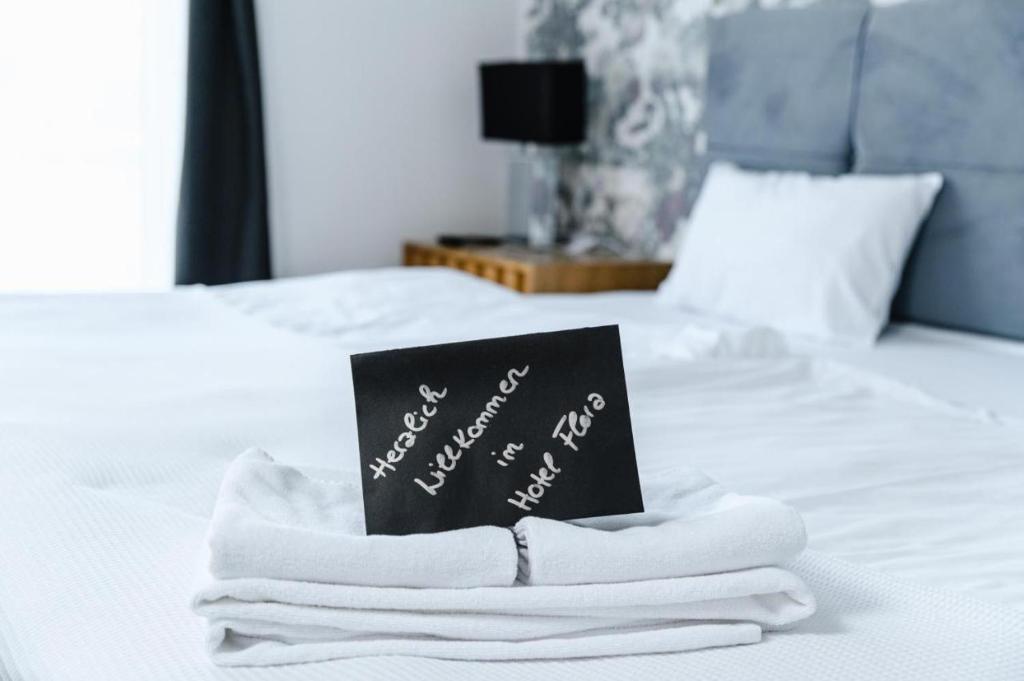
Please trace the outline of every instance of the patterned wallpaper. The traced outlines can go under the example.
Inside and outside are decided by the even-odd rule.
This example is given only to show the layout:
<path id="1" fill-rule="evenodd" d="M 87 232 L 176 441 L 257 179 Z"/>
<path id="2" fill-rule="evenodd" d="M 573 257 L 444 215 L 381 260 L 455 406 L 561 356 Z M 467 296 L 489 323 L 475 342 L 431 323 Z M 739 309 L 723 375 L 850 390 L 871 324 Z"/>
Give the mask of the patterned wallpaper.
<path id="1" fill-rule="evenodd" d="M 706 61 L 706 18 L 742 11 L 751 7 L 797 7 L 812 4 L 817 0 L 525 0 L 523 12 L 527 55 L 531 58 L 583 58 L 590 76 L 588 142 L 579 149 L 563 152 L 560 174 L 558 219 L 563 232 L 572 226 L 624 245 L 639 254 L 652 255 L 664 249 L 694 202 L 704 171 L 703 153 L 707 140 L 701 128 Z M 857 2 L 863 0 L 820 0 L 824 2 Z"/>

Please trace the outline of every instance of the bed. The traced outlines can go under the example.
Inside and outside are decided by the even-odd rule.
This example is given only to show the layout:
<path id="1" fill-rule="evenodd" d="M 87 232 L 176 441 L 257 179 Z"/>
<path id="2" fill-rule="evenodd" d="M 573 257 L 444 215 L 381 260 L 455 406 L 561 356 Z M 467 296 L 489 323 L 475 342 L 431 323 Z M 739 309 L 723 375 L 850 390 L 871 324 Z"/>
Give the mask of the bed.
<path id="1" fill-rule="evenodd" d="M 652 293 L 526 297 L 456 271 L 427 268 L 354 271 L 287 280 L 144 294 L 1 297 L 0 312 L 0 679 L 88 681 L 115 679 L 561 678 L 956 679 L 1024 679 L 1024 345 L 1024 328 L 1022 252 L 1020 118 L 1002 95 L 1019 80 L 1021 5 L 1007 0 L 968 3 L 938 0 L 875 11 L 869 21 L 861 4 L 790 14 L 784 11 L 742 14 L 712 27 L 709 153 L 753 167 L 826 172 L 896 173 L 939 168 L 947 181 L 912 251 L 893 309 L 896 320 L 872 348 L 823 343 L 668 308 Z M 216 668 L 204 654 L 204 624 L 188 609 L 205 532 L 225 466 L 245 448 L 258 446 L 287 464 L 354 470 L 358 463 L 349 355 L 356 352 L 611 323 L 620 327 L 637 456 L 642 477 L 682 464 L 696 466 L 733 491 L 777 498 L 798 508 L 808 527 L 809 549 L 790 566 L 818 596 L 818 613 L 791 632 L 771 633 L 758 645 L 676 654 L 515 663 L 379 657 L 260 669 Z M 922 97 L 936 91 L 964 95 L 933 107 Z M 961 40 L 963 26 L 987 39 Z M 791 46 L 803 39 L 796 69 Z"/>
<path id="2" fill-rule="evenodd" d="M 857 352 L 800 344 L 769 330 L 738 327 L 664 310 L 650 294 L 526 297 L 450 269 L 416 268 L 352 272 L 217 288 L 191 287 L 168 293 L 4 298 L 0 302 L 0 444 L 4 465 L 0 481 L 0 661 L 13 679 L 188 678 L 520 677 L 559 678 L 566 676 L 676 678 L 685 673 L 726 678 L 760 669 L 762 678 L 837 678 L 837 667 L 849 678 L 1012 678 L 1024 671 L 1024 421 L 1020 411 L 1024 369 L 1021 344 L 911 327 L 894 328 L 874 350 Z M 734 490 L 779 498 L 799 508 L 808 526 L 811 550 L 793 566 L 819 594 L 820 612 L 798 630 L 728 651 L 538 663 L 473 663 L 381 657 L 258 670 L 216 668 L 204 657 L 202 623 L 187 609 L 198 553 L 223 469 L 240 451 L 254 444 L 293 464 L 340 468 L 357 466 L 348 354 L 360 350 L 607 323 L 620 324 L 639 464 L 647 474 L 680 462 L 698 466 Z M 999 375 L 988 394 L 983 380 L 962 391 L 956 386 L 959 372 Z M 921 352 L 929 363 L 914 367 L 904 360 Z M 929 366 L 929 381 L 912 380 Z"/>

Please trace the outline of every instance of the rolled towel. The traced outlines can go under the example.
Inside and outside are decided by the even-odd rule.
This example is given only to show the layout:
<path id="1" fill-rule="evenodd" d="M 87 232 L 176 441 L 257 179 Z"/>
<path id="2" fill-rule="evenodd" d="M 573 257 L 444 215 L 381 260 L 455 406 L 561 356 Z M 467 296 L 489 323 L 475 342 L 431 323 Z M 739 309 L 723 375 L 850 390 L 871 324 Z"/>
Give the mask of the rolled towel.
<path id="1" fill-rule="evenodd" d="M 220 579 L 263 578 L 352 585 L 457 588 L 511 585 L 517 574 L 517 554 L 513 535 L 508 528 L 485 526 L 431 534 L 395 536 L 365 534 L 361 493 L 358 481 L 312 479 L 291 467 L 278 464 L 264 451 L 252 448 L 238 457 L 230 466 L 222 483 L 208 533 L 210 575 Z"/>
<path id="2" fill-rule="evenodd" d="M 263 579 L 208 580 L 193 599 L 192 608 L 209 621 L 207 644 L 212 660 L 224 666 L 255 666 L 309 662 L 367 655 L 407 655 L 476 660 L 565 658 L 668 652 L 758 642 L 763 629 L 784 628 L 811 615 L 816 601 L 800 579 L 784 569 L 769 567 L 702 576 L 612 584 L 588 584 L 569 586 L 518 586 L 469 589 L 416 589 L 357 587 Z"/>
<path id="3" fill-rule="evenodd" d="M 729 493 L 693 468 L 664 471 L 644 482 L 645 513 L 562 522 L 536 517 L 523 518 L 514 526 L 520 550 L 520 581 L 527 584 L 548 585 L 611 583 L 702 575 L 784 563 L 804 549 L 807 540 L 802 520 L 795 510 L 774 500 Z"/>

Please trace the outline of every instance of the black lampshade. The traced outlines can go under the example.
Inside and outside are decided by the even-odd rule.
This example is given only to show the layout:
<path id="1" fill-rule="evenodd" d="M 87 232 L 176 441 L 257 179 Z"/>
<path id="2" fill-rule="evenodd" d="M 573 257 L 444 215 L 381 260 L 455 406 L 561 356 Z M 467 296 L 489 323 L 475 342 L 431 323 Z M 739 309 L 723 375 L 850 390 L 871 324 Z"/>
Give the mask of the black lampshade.
<path id="1" fill-rule="evenodd" d="M 583 61 L 516 62 L 484 64 L 480 66 L 482 135 L 486 139 L 506 140 L 542 144 L 573 144 L 583 142 L 585 135 L 586 79 Z"/>

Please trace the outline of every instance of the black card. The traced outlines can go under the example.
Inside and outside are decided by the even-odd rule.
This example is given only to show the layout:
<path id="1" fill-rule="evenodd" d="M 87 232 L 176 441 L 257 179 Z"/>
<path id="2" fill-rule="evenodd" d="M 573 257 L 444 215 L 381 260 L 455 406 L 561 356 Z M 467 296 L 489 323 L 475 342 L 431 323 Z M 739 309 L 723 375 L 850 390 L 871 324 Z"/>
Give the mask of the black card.
<path id="1" fill-rule="evenodd" d="M 482 525 L 510 526 L 526 515 L 563 519 L 643 512 L 617 326 L 605 326 L 359 354 L 351 357 L 367 534 L 402 534 L 432 532 Z"/>

